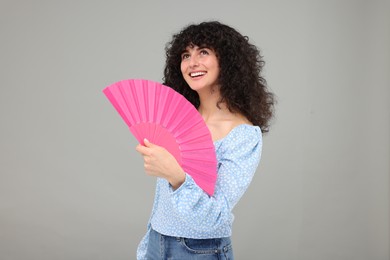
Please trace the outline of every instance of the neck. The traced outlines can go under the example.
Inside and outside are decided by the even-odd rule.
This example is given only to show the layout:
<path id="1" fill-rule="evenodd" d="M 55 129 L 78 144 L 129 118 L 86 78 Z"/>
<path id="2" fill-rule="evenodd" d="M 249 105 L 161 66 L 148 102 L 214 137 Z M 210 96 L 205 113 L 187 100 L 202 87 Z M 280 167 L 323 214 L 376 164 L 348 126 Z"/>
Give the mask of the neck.
<path id="1" fill-rule="evenodd" d="M 217 117 L 224 113 L 228 110 L 225 104 L 224 103 L 220 103 L 218 108 L 217 104 L 220 99 L 220 94 L 218 90 L 213 90 L 215 91 L 211 92 L 207 90 L 207 92 L 198 92 L 200 101 L 200 104 L 198 110 L 199 112 L 202 116 L 206 123 L 207 122 L 214 119 L 213 118 Z"/>

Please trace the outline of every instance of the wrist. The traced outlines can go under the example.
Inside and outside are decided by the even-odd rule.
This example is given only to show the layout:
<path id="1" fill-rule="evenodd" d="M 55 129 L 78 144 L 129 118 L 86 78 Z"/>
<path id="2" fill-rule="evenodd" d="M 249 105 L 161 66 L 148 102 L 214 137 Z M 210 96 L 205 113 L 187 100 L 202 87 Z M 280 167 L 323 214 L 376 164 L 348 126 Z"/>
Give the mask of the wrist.
<path id="1" fill-rule="evenodd" d="M 169 180 L 168 180 L 173 189 L 174 190 L 175 190 L 181 186 L 185 181 L 186 177 L 186 175 L 184 171 L 181 171 L 176 174 Z"/>

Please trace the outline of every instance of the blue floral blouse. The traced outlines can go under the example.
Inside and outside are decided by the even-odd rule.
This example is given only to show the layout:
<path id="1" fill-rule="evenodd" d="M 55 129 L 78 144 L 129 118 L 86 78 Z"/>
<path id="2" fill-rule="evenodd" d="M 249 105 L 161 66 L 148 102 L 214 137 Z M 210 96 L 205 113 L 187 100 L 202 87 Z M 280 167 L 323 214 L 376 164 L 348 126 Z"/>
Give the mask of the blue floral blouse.
<path id="1" fill-rule="evenodd" d="M 149 236 L 149 232 L 151 228 L 164 235 L 199 239 L 227 237 L 231 236 L 232 232 L 233 215 L 232 210 L 247 189 L 251 181 L 259 163 L 261 155 L 262 143 L 262 134 L 259 127 L 245 124 L 242 124 L 234 128 L 228 135 L 221 139 L 214 142 L 218 164 L 218 175 L 214 195 L 210 196 L 201 189 L 194 181 L 190 175 L 186 174 L 185 182 L 176 190 L 174 191 L 168 181 L 162 178 L 157 178 L 156 192 L 152 211 L 146 234 L 141 241 L 137 250 L 137 260 L 145 259 Z"/>

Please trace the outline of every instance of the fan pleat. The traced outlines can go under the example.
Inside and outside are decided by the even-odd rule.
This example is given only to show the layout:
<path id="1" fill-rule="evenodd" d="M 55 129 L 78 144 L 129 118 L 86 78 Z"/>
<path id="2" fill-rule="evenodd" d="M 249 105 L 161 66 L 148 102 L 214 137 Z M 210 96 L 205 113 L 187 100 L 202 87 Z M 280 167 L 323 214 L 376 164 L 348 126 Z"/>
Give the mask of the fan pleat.
<path id="1" fill-rule="evenodd" d="M 187 160 L 185 161 L 190 161 L 194 162 L 196 161 L 201 162 L 205 162 L 214 163 L 214 159 L 212 157 L 206 158 L 204 157 L 204 153 L 201 149 L 200 151 L 192 152 L 190 151 L 186 152 L 182 152 L 182 158 L 185 159 Z"/>
<path id="2" fill-rule="evenodd" d="M 188 106 L 184 108 L 175 116 L 175 119 L 170 126 L 170 131 L 174 132 L 176 137 L 178 137 L 187 132 L 188 134 L 188 131 L 192 131 L 192 129 L 197 127 L 198 124 L 204 124 L 204 123 L 203 119 L 199 118 L 197 119 L 192 117 L 191 114 L 196 113 L 198 113 L 194 107 L 188 107 Z"/>
<path id="3" fill-rule="evenodd" d="M 209 130 L 204 128 L 205 123 L 202 117 L 200 116 L 196 118 L 191 118 L 191 120 L 185 119 L 180 123 L 182 124 L 180 128 L 179 130 L 178 128 L 178 136 L 183 135 L 181 134 L 187 135 L 189 134 L 185 131 L 191 130 L 189 131 L 204 131 L 208 133 L 209 135 Z M 195 108 L 193 112 L 190 113 L 198 113 L 196 109 Z"/>
<path id="4" fill-rule="evenodd" d="M 123 80 L 106 87 L 103 91 L 114 107 L 123 119 L 136 139 L 142 144 L 145 138 L 157 145 L 164 147 L 172 154 L 187 173 L 191 175 L 196 183 L 207 193 L 212 195 L 217 176 L 216 171 L 216 159 L 215 148 L 211 138 L 211 135 L 203 119 L 194 106 L 180 94 L 168 87 L 156 82 L 140 79 L 134 79 L 132 80 Z"/>
<path id="5" fill-rule="evenodd" d="M 201 167 L 194 167 L 190 165 L 186 165 L 185 168 L 186 166 L 187 171 L 193 174 L 196 174 L 197 178 L 212 179 L 214 180 L 215 177 L 215 180 L 217 176 L 216 175 L 211 177 L 204 169 L 210 169 L 210 165 L 206 165 L 208 166 L 203 168 Z M 216 167 L 215 170 L 216 172 Z"/>
<path id="6" fill-rule="evenodd" d="M 158 95 L 157 90 L 158 90 L 155 85 L 156 84 L 151 84 L 151 82 L 148 82 L 149 103 L 149 109 L 148 114 L 149 112 L 148 118 L 148 122 L 155 122 L 156 116 L 156 112 L 157 106 L 156 99 Z"/>
<path id="7" fill-rule="evenodd" d="M 205 172 L 199 169 L 189 166 L 187 168 L 187 172 L 192 172 L 192 174 L 198 177 L 193 180 L 207 192 L 211 194 L 214 189 L 214 187 L 216 179 L 217 176 L 210 177 L 209 175 L 205 174 Z M 214 181 L 214 185 L 213 183 Z"/>
<path id="8" fill-rule="evenodd" d="M 121 99 L 121 94 L 117 95 L 119 94 L 116 93 L 120 91 L 117 89 L 108 89 L 106 88 L 104 92 L 113 105 L 114 107 L 121 116 L 126 123 L 126 124 L 131 125 L 132 122 L 130 113 L 127 108 L 127 106 L 123 105 L 123 99 Z M 122 103 L 122 107 L 121 105 Z"/>
<path id="9" fill-rule="evenodd" d="M 197 131 L 197 129 L 202 129 L 203 127 L 204 122 L 202 118 L 195 118 L 191 120 L 188 120 L 186 116 L 180 123 L 180 127 L 177 129 L 176 133 L 176 137 L 179 138 L 182 136 L 184 136 L 188 135 Z"/>
<path id="10" fill-rule="evenodd" d="M 168 93 L 167 89 L 162 89 L 159 96 L 158 101 L 158 105 L 165 104 L 163 107 L 159 107 L 158 111 L 157 109 L 157 114 L 156 123 L 160 123 L 162 126 L 166 127 L 166 125 L 164 123 L 164 117 L 168 114 L 169 98 L 169 91 Z"/>
<path id="11" fill-rule="evenodd" d="M 176 100 L 174 95 L 168 95 L 167 98 L 167 103 L 164 109 L 167 111 L 163 119 L 163 125 L 170 130 L 172 122 L 174 121 L 176 117 L 179 112 L 178 106 L 180 101 Z"/>
<path id="12" fill-rule="evenodd" d="M 123 82 L 124 84 L 122 85 L 118 83 L 117 88 L 118 92 L 119 91 L 123 101 L 121 107 L 126 108 L 125 112 L 126 111 L 128 115 L 132 117 L 131 124 L 132 125 L 141 122 L 139 110 L 133 99 L 133 95 L 131 92 L 131 88 L 127 87 L 130 84 L 127 82 Z M 113 90 L 115 89 L 114 87 Z"/>
<path id="13" fill-rule="evenodd" d="M 180 143 L 192 145 L 195 145 L 204 141 L 208 142 L 212 140 L 210 138 L 209 140 L 207 133 L 197 130 L 199 131 L 190 131 L 188 135 L 182 135 L 181 137 L 177 137 L 177 139 Z M 198 136 L 194 135 L 197 134 L 198 134 Z"/>
<path id="14" fill-rule="evenodd" d="M 128 99 L 128 103 L 130 107 L 132 112 L 136 117 L 136 123 L 144 122 L 145 118 L 145 112 L 144 105 L 140 102 L 142 102 L 143 92 L 138 90 L 141 88 L 135 87 L 133 86 L 135 85 L 130 85 L 130 87 L 125 87 L 126 85 L 122 87 L 126 93 L 128 97 L 132 98 Z"/>

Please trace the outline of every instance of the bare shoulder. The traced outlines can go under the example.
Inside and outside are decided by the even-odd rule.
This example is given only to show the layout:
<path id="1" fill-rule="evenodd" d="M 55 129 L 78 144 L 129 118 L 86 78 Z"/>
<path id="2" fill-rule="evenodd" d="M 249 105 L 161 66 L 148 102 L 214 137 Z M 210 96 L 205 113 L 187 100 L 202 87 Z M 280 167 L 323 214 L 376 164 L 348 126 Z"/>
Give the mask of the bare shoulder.
<path id="1" fill-rule="evenodd" d="M 216 141 L 221 139 L 228 135 L 231 131 L 233 129 L 239 125 L 244 124 L 252 125 L 252 123 L 245 117 L 239 114 L 233 114 L 230 117 L 215 121 L 208 123 L 207 125 L 210 130 L 212 137 L 213 141 Z"/>

